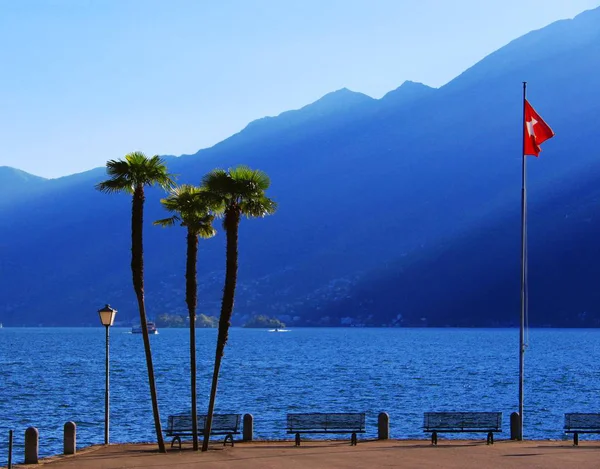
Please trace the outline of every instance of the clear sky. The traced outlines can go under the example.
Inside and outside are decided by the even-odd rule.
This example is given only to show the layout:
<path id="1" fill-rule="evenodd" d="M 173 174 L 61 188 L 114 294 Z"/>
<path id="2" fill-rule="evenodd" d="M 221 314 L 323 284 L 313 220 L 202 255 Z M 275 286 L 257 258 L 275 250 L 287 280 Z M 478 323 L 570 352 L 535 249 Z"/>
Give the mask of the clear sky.
<path id="1" fill-rule="evenodd" d="M 571 18 L 582 11 L 600 6 L 599 0 L 43 0 L 0 0 L 0 163 L 42 176 L 57 177 L 91 169 L 136 149 L 151 154 L 182 154 L 208 147 L 238 131 L 254 119 L 303 106 L 329 92 L 345 87 L 378 98 L 408 79 L 439 87 L 490 53 L 519 36 L 557 20 Z"/>

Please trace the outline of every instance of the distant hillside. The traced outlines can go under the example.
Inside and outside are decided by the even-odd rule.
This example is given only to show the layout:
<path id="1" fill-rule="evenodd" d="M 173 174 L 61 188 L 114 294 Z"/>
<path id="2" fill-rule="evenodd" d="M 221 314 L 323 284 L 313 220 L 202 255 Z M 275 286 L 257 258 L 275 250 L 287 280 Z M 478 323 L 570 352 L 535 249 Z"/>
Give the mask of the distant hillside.
<path id="1" fill-rule="evenodd" d="M 0 210 L 5 209 L 10 210 L 16 204 L 31 203 L 31 207 L 35 208 L 40 200 L 45 197 L 53 198 L 66 191 L 68 197 L 72 196 L 78 192 L 82 187 L 92 185 L 100 178 L 105 175 L 105 168 L 98 168 L 84 172 L 54 179 L 48 179 L 32 175 L 23 171 L 9 167 L 0 167 Z"/>
<path id="2" fill-rule="evenodd" d="M 15 168 L 4 166 L 0 166 L 0 198 L 6 197 L 12 194 L 15 194 L 23 192 L 32 188 L 38 187 L 47 179 L 33 175 Z"/>
<path id="3" fill-rule="evenodd" d="M 600 73 L 600 8 L 524 36 L 493 53 L 438 90 L 409 81 L 377 101 L 344 88 L 300 109 L 250 123 L 243 131 L 207 150 L 167 161 L 181 182 L 197 183 L 208 170 L 242 163 L 268 171 L 272 179 L 271 195 L 280 204 L 277 215 L 260 220 L 243 220 L 240 227 L 240 268 L 234 320 L 239 326 L 258 314 L 277 317 L 288 325 L 504 326 L 517 324 L 519 297 L 519 227 L 521 120 L 521 81 L 528 80 L 530 102 L 553 127 L 557 136 L 545 144 L 540 159 L 529 158 L 530 239 L 530 320 L 532 325 L 595 326 L 600 322 L 600 306 L 594 286 L 600 264 L 597 242 L 600 174 L 599 136 L 600 97 L 596 80 Z M 5 324 L 96 324 L 96 309 L 108 302 L 119 309 L 121 320 L 134 320 L 137 313 L 129 272 L 130 199 L 123 195 L 108 196 L 94 191 L 93 184 L 104 177 L 102 169 L 43 183 L 44 193 L 0 207 L 0 273 L 3 290 L 0 319 Z M 150 317 L 163 313 L 184 314 L 184 230 L 152 227 L 151 221 L 166 216 L 159 203 L 161 192 L 148 191 L 145 218 L 146 292 Z M 218 315 L 224 270 L 224 238 L 221 234 L 199 244 L 199 313 Z M 60 305 L 61 315 L 43 315 L 48 305 Z"/>

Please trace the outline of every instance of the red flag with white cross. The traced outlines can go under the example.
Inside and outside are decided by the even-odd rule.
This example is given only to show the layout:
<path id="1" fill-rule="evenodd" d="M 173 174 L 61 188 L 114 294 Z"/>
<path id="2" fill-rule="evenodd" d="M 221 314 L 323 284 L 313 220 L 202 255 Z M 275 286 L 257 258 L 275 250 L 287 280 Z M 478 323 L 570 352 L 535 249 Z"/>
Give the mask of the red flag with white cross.
<path id="1" fill-rule="evenodd" d="M 554 133 L 550 127 L 546 123 L 536 112 L 526 99 L 525 102 L 525 113 L 524 146 L 523 151 L 524 155 L 538 156 L 541 151 L 540 145 L 545 141 L 553 137 Z"/>

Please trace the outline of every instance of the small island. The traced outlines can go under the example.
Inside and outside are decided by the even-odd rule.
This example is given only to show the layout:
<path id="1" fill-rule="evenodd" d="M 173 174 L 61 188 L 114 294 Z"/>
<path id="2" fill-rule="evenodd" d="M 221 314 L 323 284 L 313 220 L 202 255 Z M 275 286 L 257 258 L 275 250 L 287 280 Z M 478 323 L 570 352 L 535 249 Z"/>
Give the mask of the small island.
<path id="1" fill-rule="evenodd" d="M 255 315 L 242 326 L 248 328 L 271 328 L 280 329 L 285 328 L 285 324 L 277 318 L 272 318 L 265 315 Z"/>

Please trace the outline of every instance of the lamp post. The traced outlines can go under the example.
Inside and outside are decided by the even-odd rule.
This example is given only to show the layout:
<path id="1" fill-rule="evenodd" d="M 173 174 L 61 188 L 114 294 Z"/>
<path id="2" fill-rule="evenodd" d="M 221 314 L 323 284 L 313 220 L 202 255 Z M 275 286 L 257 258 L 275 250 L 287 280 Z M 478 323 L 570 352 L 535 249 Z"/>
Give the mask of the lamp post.
<path id="1" fill-rule="evenodd" d="M 109 327 L 113 325 L 115 316 L 118 311 L 112 308 L 107 304 L 104 308 L 98 310 L 101 322 L 105 326 L 106 334 L 106 348 L 105 371 L 105 425 L 104 444 L 109 445 Z"/>

